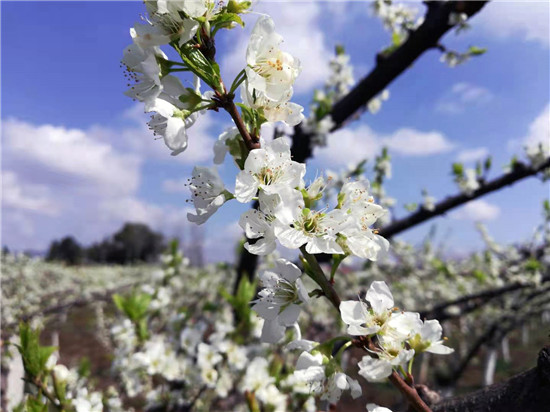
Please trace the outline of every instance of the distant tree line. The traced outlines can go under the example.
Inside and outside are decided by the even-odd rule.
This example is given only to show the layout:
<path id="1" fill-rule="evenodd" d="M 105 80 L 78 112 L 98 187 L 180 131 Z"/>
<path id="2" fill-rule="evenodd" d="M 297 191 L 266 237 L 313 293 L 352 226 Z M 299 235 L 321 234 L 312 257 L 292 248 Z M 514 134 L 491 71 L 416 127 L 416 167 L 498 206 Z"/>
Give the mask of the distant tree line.
<path id="1" fill-rule="evenodd" d="M 92 244 L 89 248 L 83 247 L 73 236 L 66 236 L 60 240 L 56 240 L 51 243 L 46 257 L 47 261 L 58 261 L 73 265 L 88 262 L 94 263 L 127 264 L 156 261 L 166 246 L 163 235 L 152 230 L 146 224 L 136 223 L 126 223 L 120 230 L 100 242 Z"/>

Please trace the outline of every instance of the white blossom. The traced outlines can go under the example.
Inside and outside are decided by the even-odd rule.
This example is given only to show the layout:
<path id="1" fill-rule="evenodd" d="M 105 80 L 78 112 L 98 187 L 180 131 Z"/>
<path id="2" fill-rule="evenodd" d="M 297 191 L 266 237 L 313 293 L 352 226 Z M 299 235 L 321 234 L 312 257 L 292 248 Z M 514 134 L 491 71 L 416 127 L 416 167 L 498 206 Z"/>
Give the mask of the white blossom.
<path id="1" fill-rule="evenodd" d="M 216 168 L 211 168 L 196 166 L 193 170 L 191 181 L 189 185 L 192 195 L 192 199 L 196 210 L 196 214 L 188 213 L 187 217 L 189 221 L 199 224 L 206 222 L 217 210 L 221 206 L 230 198 L 231 194 L 227 192 Z"/>
<path id="2" fill-rule="evenodd" d="M 250 202 L 256 195 L 259 189 L 268 194 L 274 194 L 288 188 L 295 188 L 299 186 L 305 173 L 305 165 L 291 160 L 290 147 L 284 137 L 280 137 L 264 145 L 262 148 L 251 150 L 245 162 L 244 169 L 237 175 L 235 187 L 235 196 L 238 201 L 244 203 Z"/>
<path id="3" fill-rule="evenodd" d="M 441 338 L 442 332 L 442 328 L 438 320 L 426 320 L 416 332 L 417 332 L 409 341 L 411 348 L 415 350 L 416 353 L 424 352 L 429 352 L 437 354 L 449 354 L 454 352 L 453 349 L 443 345 L 444 342 Z"/>
<path id="4" fill-rule="evenodd" d="M 286 97 L 301 69 L 299 60 L 287 53 L 280 50 L 279 46 L 282 41 L 282 37 L 276 33 L 273 20 L 268 16 L 263 15 L 259 18 L 252 31 L 247 50 L 246 57 L 247 66 L 245 70 L 249 87 L 265 94 L 266 98 L 276 101 L 281 101 Z"/>
<path id="5" fill-rule="evenodd" d="M 374 334 L 381 330 L 391 316 L 394 305 L 393 296 L 385 282 L 379 281 L 375 281 L 371 285 L 366 295 L 366 301 L 370 304 L 370 308 L 364 301 L 342 301 L 340 305 L 341 316 L 344 323 L 348 325 L 347 332 L 351 335 L 357 336 L 370 335 Z"/>
<path id="6" fill-rule="evenodd" d="M 324 253 L 344 254 L 342 247 L 337 242 L 337 234 L 341 232 L 348 224 L 348 217 L 342 210 L 336 209 L 326 213 L 322 211 L 311 210 L 303 206 L 303 200 L 298 202 L 292 207 L 284 210 L 290 212 L 291 219 L 289 221 L 286 215 L 276 212 L 277 222 L 274 231 L 277 238 L 282 245 L 291 249 L 296 249 L 306 244 L 306 251 L 311 254 Z"/>
<path id="7" fill-rule="evenodd" d="M 228 144 L 231 144 L 231 142 L 240 137 L 237 127 L 233 126 L 228 128 L 220 135 L 218 139 L 215 143 L 213 148 L 214 154 L 214 164 L 222 164 L 229 149 Z"/>
<path id="8" fill-rule="evenodd" d="M 301 270 L 294 264 L 284 259 L 278 259 L 275 263 L 275 269 L 271 271 L 266 270 L 260 274 L 260 282 L 264 288 L 259 293 L 259 298 L 255 300 L 252 309 L 258 313 L 258 315 L 265 319 L 261 338 L 263 342 L 275 343 L 283 338 L 286 327 L 291 326 L 297 322 L 301 309 L 301 304 L 307 303 L 309 299 L 307 291 L 299 278 L 302 274 Z"/>
<path id="9" fill-rule="evenodd" d="M 352 224 L 341 232 L 346 238 L 346 244 L 352 253 L 357 256 L 365 259 L 376 260 L 381 256 L 386 254 L 389 248 L 389 242 L 384 238 L 376 234 L 370 227 L 380 218 L 384 216 L 387 212 L 384 208 L 374 203 L 373 197 L 369 195 L 369 188 L 368 181 L 361 180 L 345 183 L 340 192 L 339 199 L 341 203 L 341 208 L 349 217 Z"/>
<path id="10" fill-rule="evenodd" d="M 331 404 L 336 404 L 339 400 L 344 390 L 351 390 L 351 396 L 355 399 L 362 395 L 362 391 L 358 382 L 341 372 L 335 371 L 327 376 L 326 367 L 328 360 L 320 353 L 314 353 L 302 352 L 297 361 L 294 376 L 299 381 L 307 383 L 313 393 L 320 394 L 321 400 L 326 400 Z"/>
<path id="11" fill-rule="evenodd" d="M 372 403 L 370 403 L 366 405 L 366 408 L 368 412 L 393 412 L 389 409 L 384 407 L 378 406 L 379 405 Z"/>
<path id="12" fill-rule="evenodd" d="M 480 186 L 477 177 L 476 171 L 473 169 L 466 169 L 463 176 L 458 180 L 458 184 L 461 191 L 468 195 L 472 195 L 474 191 L 476 191 Z"/>
<path id="13" fill-rule="evenodd" d="M 255 109 L 261 109 L 264 116 L 268 122 L 274 122 L 281 121 L 285 123 L 289 126 L 295 126 L 304 120 L 303 107 L 295 103 L 289 101 L 292 96 L 292 88 L 288 89 L 286 93 L 282 95 L 279 100 L 273 100 L 267 97 L 266 93 L 253 89 L 247 81 L 241 87 L 241 98 L 244 104 Z"/>

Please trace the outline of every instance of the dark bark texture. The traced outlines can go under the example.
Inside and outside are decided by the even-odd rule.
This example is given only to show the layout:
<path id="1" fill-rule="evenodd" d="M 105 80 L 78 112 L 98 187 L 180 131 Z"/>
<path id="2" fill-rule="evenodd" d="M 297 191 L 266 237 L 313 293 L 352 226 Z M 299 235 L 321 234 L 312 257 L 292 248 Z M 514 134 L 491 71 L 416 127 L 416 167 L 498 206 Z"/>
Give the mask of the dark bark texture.
<path id="1" fill-rule="evenodd" d="M 540 350 L 536 367 L 513 377 L 505 382 L 493 385 L 465 396 L 450 398 L 431 406 L 433 412 L 545 412 L 550 411 L 550 345 Z"/>

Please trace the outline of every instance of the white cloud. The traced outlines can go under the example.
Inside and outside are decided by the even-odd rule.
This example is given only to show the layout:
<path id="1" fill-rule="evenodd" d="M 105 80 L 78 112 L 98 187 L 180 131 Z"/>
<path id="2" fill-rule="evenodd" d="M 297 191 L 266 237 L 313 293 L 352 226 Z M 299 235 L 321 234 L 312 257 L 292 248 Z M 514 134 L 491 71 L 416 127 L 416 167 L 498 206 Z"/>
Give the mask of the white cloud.
<path id="1" fill-rule="evenodd" d="M 378 138 L 374 132 L 367 126 L 363 125 L 353 130 L 349 128 L 341 129 L 329 136 L 327 147 L 320 148 L 316 148 L 314 154 L 314 159 L 328 166 L 339 166 L 351 164 L 356 164 L 366 158 L 371 158 L 380 152 L 381 146 Z"/>
<path id="2" fill-rule="evenodd" d="M 543 110 L 528 127 L 528 133 L 522 138 L 509 140 L 508 145 L 508 149 L 513 152 L 521 149 L 526 146 L 535 146 L 541 143 L 550 144 L 550 103 Z"/>
<path id="3" fill-rule="evenodd" d="M 353 129 L 341 129 L 330 136 L 328 140 L 328 146 L 324 148 L 317 148 L 315 152 L 315 158 L 327 165 L 336 166 L 355 164 L 366 158 L 373 158 L 385 146 L 389 148 L 391 154 L 405 156 L 428 156 L 447 152 L 452 150 L 455 146 L 439 131 L 424 132 L 409 128 L 402 128 L 389 135 L 378 134 L 365 124 Z"/>
<path id="4" fill-rule="evenodd" d="M 505 39 L 513 37 L 521 36 L 524 40 L 537 42 L 546 47 L 550 46 L 550 35 L 549 28 L 550 8 L 548 3 L 543 1 L 539 2 L 534 1 L 526 2 L 493 1 L 486 5 L 484 9 L 472 21 L 472 25 L 477 28 L 495 37 Z"/>
<path id="5" fill-rule="evenodd" d="M 453 219 L 462 220 L 483 221 L 494 220 L 500 215 L 500 209 L 499 207 L 484 200 L 473 200 L 458 210 L 452 213 L 451 216 Z"/>
<path id="6" fill-rule="evenodd" d="M 524 137 L 523 141 L 525 145 L 530 146 L 534 146 L 540 143 L 550 143 L 550 105 L 547 105 L 540 115 L 530 124 L 528 134 Z"/>
<path id="7" fill-rule="evenodd" d="M 382 145 L 387 146 L 392 152 L 406 156 L 425 156 L 443 153 L 451 151 L 455 146 L 439 131 L 424 132 L 408 128 L 404 128 L 398 130 L 389 136 L 382 138 Z"/>
<path id="8" fill-rule="evenodd" d="M 489 103 L 494 97 L 492 93 L 486 88 L 465 82 L 460 82 L 453 85 L 451 89 L 437 102 L 435 109 L 439 112 L 454 114 L 463 112 L 468 108 L 474 106 L 480 106 Z"/>
<path id="9" fill-rule="evenodd" d="M 489 150 L 485 147 L 480 147 L 478 148 L 461 150 L 457 155 L 456 160 L 459 162 L 470 162 L 485 159 L 489 154 Z"/>
<path id="10" fill-rule="evenodd" d="M 99 240 L 118 229 L 125 222 L 129 221 L 146 223 L 155 229 L 170 232 L 187 225 L 187 214 L 189 207 L 177 207 L 157 204 L 139 199 L 137 194 L 141 181 L 142 165 L 148 153 L 135 150 L 122 140 L 127 136 L 142 140 L 145 135 L 133 134 L 135 127 L 119 130 L 95 127 L 88 130 L 74 129 L 51 125 L 36 125 L 15 119 L 8 119 L 2 124 L 3 144 L 3 194 L 2 205 L 4 216 L 2 229 L 4 243 L 14 249 L 31 249 L 44 250 L 52 239 L 71 234 L 84 244 Z M 166 160 L 174 163 L 174 158 L 168 155 Z M 194 153 L 200 159 L 206 159 L 198 155 Z"/>
<path id="11" fill-rule="evenodd" d="M 320 86 L 328 76 L 328 62 L 333 55 L 333 45 L 327 47 L 323 28 L 321 24 L 323 6 L 317 2 L 296 2 L 292 1 L 292 5 L 288 5 L 284 2 L 261 2 L 255 7 L 255 11 L 269 14 L 274 20 L 277 32 L 282 35 L 285 40 L 282 45 L 283 50 L 300 59 L 302 66 L 302 71 L 295 84 L 295 92 L 298 94 L 311 91 L 313 87 Z M 234 47 L 226 52 L 222 57 L 221 67 L 226 70 L 228 75 L 233 77 L 246 65 L 246 50 L 250 33 L 258 17 L 256 13 L 246 17 L 247 27 L 237 35 L 237 30 L 233 31 L 232 35 Z"/>
<path id="12" fill-rule="evenodd" d="M 2 171 L 2 203 L 3 207 L 23 210 L 48 215 L 54 215 L 58 214 L 58 206 L 52 198 L 49 189 L 46 185 L 29 184 L 23 185 L 17 175 L 10 171 Z"/>
<path id="13" fill-rule="evenodd" d="M 85 131 L 49 125 L 36 126 L 16 119 L 8 119 L 2 124 L 3 146 L 5 157 L 4 168 L 22 170 L 24 165 L 30 168 L 26 174 L 40 178 L 35 169 L 39 168 L 48 175 L 49 183 L 53 180 L 66 182 L 69 177 L 72 183 L 96 190 L 118 192 L 134 191 L 139 186 L 139 175 L 138 170 L 140 161 L 136 155 L 116 152 L 110 144 L 99 141 L 88 135 Z"/>

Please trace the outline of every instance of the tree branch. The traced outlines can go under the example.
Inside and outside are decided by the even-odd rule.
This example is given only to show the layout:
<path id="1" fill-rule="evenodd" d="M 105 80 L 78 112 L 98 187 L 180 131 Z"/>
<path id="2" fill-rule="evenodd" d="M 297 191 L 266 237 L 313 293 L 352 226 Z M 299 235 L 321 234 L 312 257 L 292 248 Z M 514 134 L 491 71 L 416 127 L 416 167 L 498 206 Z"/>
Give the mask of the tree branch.
<path id="1" fill-rule="evenodd" d="M 440 322 L 467 314 L 485 305 L 494 299 L 502 296 L 508 293 L 522 289 L 533 287 L 534 285 L 527 283 L 514 283 L 499 288 L 487 290 L 474 294 L 463 296 L 459 298 L 441 303 L 434 306 L 433 308 L 419 312 L 422 319 L 423 318 L 434 318 L 439 320 Z M 453 306 L 458 306 L 462 308 L 459 313 L 452 313 L 446 310 Z M 550 276 L 546 276 L 542 278 L 541 283 L 544 283 L 550 280 Z"/>
<path id="2" fill-rule="evenodd" d="M 310 277 L 320 286 L 324 294 L 327 298 L 338 311 L 340 310 L 340 304 L 341 300 L 336 291 L 332 285 L 326 277 L 315 256 L 310 254 L 305 250 L 305 246 L 299 248 L 311 269 L 311 273 L 307 272 Z"/>
<path id="3" fill-rule="evenodd" d="M 493 192 L 527 177 L 533 176 L 545 169 L 550 167 L 550 157 L 545 162 L 536 168 L 520 162 L 515 163 L 512 171 L 484 184 L 470 195 L 463 193 L 453 196 L 447 198 L 435 205 L 435 208 L 431 211 L 422 208 L 406 217 L 398 220 L 380 229 L 379 234 L 384 237 L 389 238 L 399 233 L 409 229 L 432 218 L 443 214 L 450 210 L 489 193 Z"/>
<path id="4" fill-rule="evenodd" d="M 335 104 L 329 114 L 335 124 L 333 131 L 342 127 L 347 120 L 351 119 L 358 110 L 364 107 L 373 98 L 381 92 L 402 73 L 413 64 L 413 62 L 429 49 L 436 48 L 440 38 L 453 27 L 449 23 L 449 16 L 454 12 L 465 13 L 470 17 L 477 13 L 488 2 L 484 1 L 430 1 L 428 5 L 428 9 L 423 23 L 415 30 L 411 31 L 407 40 L 389 56 L 383 57 L 379 55 L 374 69 L 356 86 L 343 98 Z M 312 155 L 311 139 L 313 135 L 306 133 L 299 125 L 294 128 L 293 142 L 291 151 L 295 161 L 304 162 Z"/>

